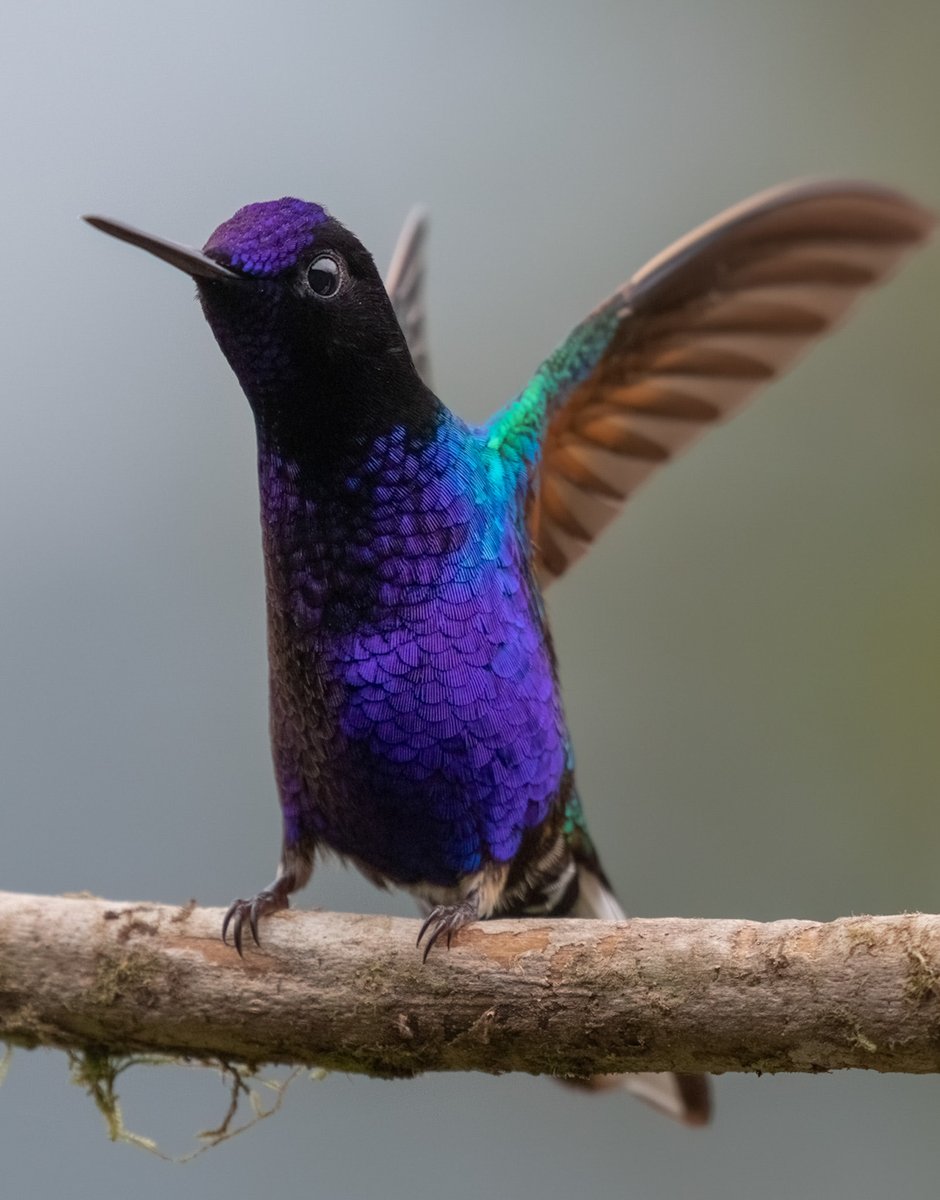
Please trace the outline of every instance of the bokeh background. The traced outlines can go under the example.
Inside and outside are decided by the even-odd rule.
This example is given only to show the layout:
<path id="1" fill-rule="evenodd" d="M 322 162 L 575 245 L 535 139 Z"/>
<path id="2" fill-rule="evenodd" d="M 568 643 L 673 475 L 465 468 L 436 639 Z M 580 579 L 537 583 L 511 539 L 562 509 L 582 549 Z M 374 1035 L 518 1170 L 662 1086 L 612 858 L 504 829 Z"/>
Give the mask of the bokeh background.
<path id="1" fill-rule="evenodd" d="M 420 199 L 434 212 L 430 327 L 438 390 L 461 414 L 480 419 L 511 395 L 576 320 L 654 252 L 698 222 L 764 186 L 806 173 L 874 177 L 940 205 L 940 5 L 924 2 L 713 0 L 476 3 L 67 3 L 6 0 L 0 20 L 0 218 L 2 222 L 0 528 L 0 887 L 41 893 L 85 889 L 110 897 L 221 904 L 268 879 L 278 851 L 279 821 L 267 750 L 263 597 L 250 415 L 181 275 L 78 224 L 77 213 L 98 210 L 195 244 L 242 203 L 291 193 L 324 202 L 386 262 L 406 209 Z M 608 870 L 632 913 L 781 918 L 937 909 L 940 769 L 940 246 L 920 257 L 790 377 L 650 486 L 550 600 L 583 792 Z M 107 1140 L 93 1104 L 68 1081 L 63 1055 L 18 1052 L 0 1096 L 0 1170 L 4 1195 L 206 1198 L 299 1193 L 328 1198 L 625 1196 L 633 1199 L 935 1196 L 940 1080 L 869 1075 L 719 1079 L 716 1124 L 706 1133 L 681 1130 L 626 1097 L 586 1098 L 526 1077 L 435 1076 L 401 1084 L 340 1077 L 296 1085 L 278 1117 L 183 1169 Z M 225 1096 L 208 1072 L 134 1071 L 122 1089 L 128 1123 L 177 1152 L 221 1115 Z M 301 900 L 307 905 L 410 914 L 410 903 L 327 866 Z"/>

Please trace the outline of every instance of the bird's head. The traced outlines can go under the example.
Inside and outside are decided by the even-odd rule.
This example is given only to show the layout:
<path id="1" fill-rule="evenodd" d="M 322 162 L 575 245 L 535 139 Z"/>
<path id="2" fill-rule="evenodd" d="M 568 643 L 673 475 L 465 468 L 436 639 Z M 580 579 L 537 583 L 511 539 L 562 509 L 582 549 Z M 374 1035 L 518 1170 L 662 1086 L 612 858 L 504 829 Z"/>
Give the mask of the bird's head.
<path id="1" fill-rule="evenodd" d="M 85 217 L 94 227 L 146 250 L 195 278 L 202 307 L 219 344 L 238 377 L 261 426 L 280 428 L 309 438 L 311 425 L 336 427 L 356 420 L 356 411 L 375 417 L 399 409 L 418 383 L 408 350 L 374 260 L 362 244 L 321 206 L 292 198 L 249 204 L 217 228 L 201 251 L 172 243 L 103 217 Z"/>

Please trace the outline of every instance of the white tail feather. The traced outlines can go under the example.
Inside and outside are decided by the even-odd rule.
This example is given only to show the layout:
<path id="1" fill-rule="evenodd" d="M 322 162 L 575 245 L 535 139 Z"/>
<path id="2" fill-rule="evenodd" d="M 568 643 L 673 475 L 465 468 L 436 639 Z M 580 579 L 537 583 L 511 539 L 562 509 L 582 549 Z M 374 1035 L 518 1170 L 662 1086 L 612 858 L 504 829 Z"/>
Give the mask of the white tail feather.
<path id="1" fill-rule="evenodd" d="M 625 1090 L 661 1112 L 688 1125 L 702 1125 L 708 1122 L 710 1115 L 710 1098 L 706 1077 L 698 1075 L 682 1075 L 666 1072 L 644 1072 L 601 1075 L 576 1082 L 576 1086 L 592 1091 Z M 627 918 L 616 898 L 596 874 L 579 863 L 579 898 L 568 915 L 579 918 L 619 921 Z"/>
<path id="2" fill-rule="evenodd" d="M 579 863 L 578 871 L 579 879 L 579 896 L 569 915 L 574 918 L 598 919 L 612 921 L 620 921 L 626 919 L 626 915 L 616 898 L 594 873 Z"/>

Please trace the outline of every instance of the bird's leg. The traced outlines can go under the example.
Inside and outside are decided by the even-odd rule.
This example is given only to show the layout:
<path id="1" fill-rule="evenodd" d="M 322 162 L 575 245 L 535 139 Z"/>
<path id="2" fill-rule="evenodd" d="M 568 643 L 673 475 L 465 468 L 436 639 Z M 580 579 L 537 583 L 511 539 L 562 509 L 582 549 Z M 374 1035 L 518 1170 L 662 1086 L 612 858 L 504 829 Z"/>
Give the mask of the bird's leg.
<path id="1" fill-rule="evenodd" d="M 228 930 L 231 924 L 234 945 L 239 955 L 243 956 L 242 942 L 244 925 L 246 920 L 256 945 L 260 945 L 258 933 L 258 923 L 261 918 L 273 912 L 289 907 L 289 895 L 303 887 L 309 879 L 312 872 L 313 862 L 312 848 L 303 850 L 295 846 L 289 847 L 285 846 L 275 879 L 251 898 L 234 900 L 226 912 L 222 927 L 222 940 L 227 943 Z"/>
<path id="2" fill-rule="evenodd" d="M 421 961 L 425 962 L 432 948 L 439 937 L 446 934 L 446 945 L 450 948 L 453 934 L 463 927 L 478 920 L 480 916 L 480 894 L 478 888 L 473 888 L 462 902 L 452 905 L 437 905 L 428 915 L 419 932 L 416 943 L 419 947 L 427 934 Z"/>

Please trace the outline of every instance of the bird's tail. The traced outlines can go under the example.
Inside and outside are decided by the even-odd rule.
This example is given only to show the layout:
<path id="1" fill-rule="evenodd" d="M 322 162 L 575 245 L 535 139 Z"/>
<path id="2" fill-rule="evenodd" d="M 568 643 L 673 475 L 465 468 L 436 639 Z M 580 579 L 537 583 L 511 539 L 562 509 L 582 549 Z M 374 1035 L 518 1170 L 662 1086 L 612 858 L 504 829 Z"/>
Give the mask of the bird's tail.
<path id="1" fill-rule="evenodd" d="M 711 1113 L 711 1098 L 708 1078 L 702 1074 L 644 1072 L 600 1075 L 580 1080 L 560 1080 L 570 1086 L 592 1091 L 625 1090 L 636 1096 L 661 1112 L 691 1126 L 701 1126 L 709 1121 Z M 566 915 L 571 917 L 617 921 L 626 919 L 624 911 L 606 883 L 589 864 L 577 862 L 579 890 L 577 901 Z"/>

